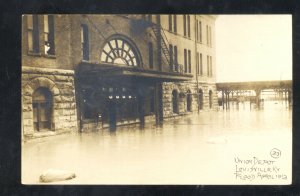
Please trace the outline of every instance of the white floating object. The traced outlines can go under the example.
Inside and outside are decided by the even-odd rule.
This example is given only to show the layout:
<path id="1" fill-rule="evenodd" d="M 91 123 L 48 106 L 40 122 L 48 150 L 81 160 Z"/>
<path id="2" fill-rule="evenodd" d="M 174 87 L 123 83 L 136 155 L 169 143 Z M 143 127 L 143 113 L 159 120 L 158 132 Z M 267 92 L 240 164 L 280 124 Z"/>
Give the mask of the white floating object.
<path id="1" fill-rule="evenodd" d="M 58 181 L 69 180 L 75 178 L 76 176 L 74 172 L 67 171 L 63 170 L 55 169 L 49 169 L 42 173 L 42 175 L 40 177 L 40 182 L 53 182 Z"/>

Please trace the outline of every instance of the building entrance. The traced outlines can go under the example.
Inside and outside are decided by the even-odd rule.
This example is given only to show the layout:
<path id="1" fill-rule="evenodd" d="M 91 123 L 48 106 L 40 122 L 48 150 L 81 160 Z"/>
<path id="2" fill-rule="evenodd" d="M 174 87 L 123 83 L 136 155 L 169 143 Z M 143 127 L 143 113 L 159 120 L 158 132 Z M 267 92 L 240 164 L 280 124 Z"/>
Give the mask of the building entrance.
<path id="1" fill-rule="evenodd" d="M 108 127 L 113 130 L 115 129 L 117 125 L 122 125 L 134 123 L 144 123 L 144 116 L 150 115 L 154 115 L 154 89 L 153 85 L 149 84 L 136 84 L 135 82 L 122 80 L 122 81 L 115 79 L 106 79 L 101 82 L 95 84 L 85 85 L 81 87 L 81 108 L 82 124 L 95 123 L 99 127 Z"/>

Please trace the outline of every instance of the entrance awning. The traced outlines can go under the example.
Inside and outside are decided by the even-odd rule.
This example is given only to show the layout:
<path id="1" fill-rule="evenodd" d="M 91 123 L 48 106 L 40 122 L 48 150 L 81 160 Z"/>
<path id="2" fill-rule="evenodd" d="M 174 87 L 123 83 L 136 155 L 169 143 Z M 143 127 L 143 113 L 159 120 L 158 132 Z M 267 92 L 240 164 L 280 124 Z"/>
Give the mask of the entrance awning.
<path id="1" fill-rule="evenodd" d="M 192 74 L 173 72 L 166 72 L 154 70 L 148 70 L 138 67 L 132 67 L 113 64 L 104 64 L 106 63 L 98 64 L 86 62 L 81 62 L 78 66 L 78 72 L 81 74 L 85 74 L 100 75 L 110 77 L 118 77 L 116 76 L 125 77 L 132 77 L 141 79 L 145 79 L 158 80 L 162 82 L 167 82 L 184 81 L 191 80 L 193 76 Z"/>

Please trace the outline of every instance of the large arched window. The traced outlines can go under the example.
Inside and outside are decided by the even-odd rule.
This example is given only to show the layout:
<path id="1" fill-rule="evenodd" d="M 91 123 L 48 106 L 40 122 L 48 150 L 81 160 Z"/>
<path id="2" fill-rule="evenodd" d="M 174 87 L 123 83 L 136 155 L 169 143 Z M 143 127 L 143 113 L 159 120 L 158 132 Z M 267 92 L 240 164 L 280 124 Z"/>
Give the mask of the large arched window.
<path id="1" fill-rule="evenodd" d="M 134 50 L 128 42 L 122 39 L 118 38 L 114 38 L 107 42 L 104 47 L 101 56 L 101 61 L 103 62 L 116 64 L 132 66 L 138 66 L 139 64 L 137 57 L 136 51 L 134 51 Z"/>

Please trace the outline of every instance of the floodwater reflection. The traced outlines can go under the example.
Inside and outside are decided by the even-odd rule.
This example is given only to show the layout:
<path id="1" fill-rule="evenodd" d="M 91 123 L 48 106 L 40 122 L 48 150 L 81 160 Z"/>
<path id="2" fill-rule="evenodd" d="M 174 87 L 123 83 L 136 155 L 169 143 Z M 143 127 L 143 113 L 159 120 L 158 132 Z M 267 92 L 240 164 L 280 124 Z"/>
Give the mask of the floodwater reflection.
<path id="1" fill-rule="evenodd" d="M 22 144 L 22 182 L 28 184 L 36 184 L 41 173 L 49 168 L 64 169 L 75 172 L 77 177 L 68 181 L 57 182 L 54 184 L 239 184 L 250 183 L 236 180 L 233 174 L 235 169 L 234 160 L 236 156 L 248 157 L 259 156 L 266 158 L 270 150 L 275 147 L 282 151 L 282 165 L 281 170 L 287 173 L 291 179 L 291 161 L 292 121 L 292 112 L 280 103 L 266 102 L 263 110 L 252 110 L 248 107 L 236 109 L 205 112 L 196 113 L 179 118 L 166 120 L 162 126 L 156 126 L 152 123 L 146 123 L 145 128 L 141 129 L 136 125 L 118 127 L 116 131 L 112 132 L 108 130 L 86 133 L 78 133 L 56 136 L 37 141 L 32 141 Z M 261 181 L 266 184 L 275 182 L 269 181 Z M 260 183 L 255 181 L 252 183 Z"/>

